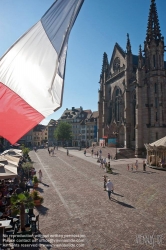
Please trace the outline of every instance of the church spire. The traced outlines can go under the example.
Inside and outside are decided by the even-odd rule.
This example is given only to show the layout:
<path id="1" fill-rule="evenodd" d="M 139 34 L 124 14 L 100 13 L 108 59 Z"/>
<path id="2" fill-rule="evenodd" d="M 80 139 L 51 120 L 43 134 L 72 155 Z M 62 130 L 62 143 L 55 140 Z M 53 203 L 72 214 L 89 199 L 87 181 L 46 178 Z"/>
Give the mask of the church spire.
<path id="1" fill-rule="evenodd" d="M 127 45 L 126 46 L 127 52 L 131 52 L 131 45 L 129 35 L 127 32 Z"/>
<path id="2" fill-rule="evenodd" d="M 141 69 L 143 65 L 143 61 L 142 52 L 141 44 L 139 47 L 138 61 L 138 68 Z"/>
<path id="3" fill-rule="evenodd" d="M 161 34 L 160 27 L 159 23 L 157 10 L 155 0 L 151 0 L 151 3 L 149 13 L 147 29 L 146 37 L 146 41 L 149 45 L 151 41 L 154 40 L 157 42 L 160 42 L 158 41 L 162 40 L 162 36 Z"/>
<path id="4" fill-rule="evenodd" d="M 103 62 L 101 76 L 102 77 L 103 77 L 105 72 L 106 74 L 107 76 L 108 70 L 108 66 L 109 66 L 108 62 L 108 58 L 106 52 L 104 52 L 103 57 Z"/>

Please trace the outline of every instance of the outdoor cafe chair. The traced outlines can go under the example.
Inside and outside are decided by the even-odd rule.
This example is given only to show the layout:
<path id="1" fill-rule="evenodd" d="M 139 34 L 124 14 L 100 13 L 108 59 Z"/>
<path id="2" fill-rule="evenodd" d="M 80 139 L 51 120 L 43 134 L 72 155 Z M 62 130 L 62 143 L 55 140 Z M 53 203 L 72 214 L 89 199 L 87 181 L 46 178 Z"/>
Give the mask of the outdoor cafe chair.
<path id="1" fill-rule="evenodd" d="M 39 213 L 36 217 L 32 217 L 30 218 L 30 222 L 32 230 L 32 231 L 36 233 L 38 230 L 39 232 Z"/>

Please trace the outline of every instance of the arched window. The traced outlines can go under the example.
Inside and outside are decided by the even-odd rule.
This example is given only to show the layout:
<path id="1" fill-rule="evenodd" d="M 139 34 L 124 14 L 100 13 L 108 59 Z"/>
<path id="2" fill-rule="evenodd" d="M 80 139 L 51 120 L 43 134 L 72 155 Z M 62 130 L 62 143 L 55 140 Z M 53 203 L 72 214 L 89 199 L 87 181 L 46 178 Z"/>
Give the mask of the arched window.
<path id="1" fill-rule="evenodd" d="M 121 91 L 118 87 L 116 90 L 115 99 L 115 118 L 116 122 L 119 122 L 120 120 L 120 105 L 121 95 Z"/>

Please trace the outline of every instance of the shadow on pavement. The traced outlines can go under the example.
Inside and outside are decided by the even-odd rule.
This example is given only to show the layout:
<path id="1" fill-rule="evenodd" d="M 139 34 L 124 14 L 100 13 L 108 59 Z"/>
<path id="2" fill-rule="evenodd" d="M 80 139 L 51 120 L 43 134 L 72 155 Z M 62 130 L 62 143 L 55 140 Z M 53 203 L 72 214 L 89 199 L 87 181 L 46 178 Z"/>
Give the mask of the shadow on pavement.
<path id="1" fill-rule="evenodd" d="M 114 192 L 111 193 L 113 194 L 121 197 L 125 197 L 122 195 L 118 194 Z"/>
<path id="2" fill-rule="evenodd" d="M 40 191 L 38 192 L 43 193 L 44 191 L 42 188 L 38 187 L 37 186 L 37 191 Z"/>
<path id="3" fill-rule="evenodd" d="M 40 213 L 38 214 L 46 215 L 48 211 L 48 208 L 45 207 L 41 205 L 40 206 L 36 206 L 36 210 Z"/>
<path id="4" fill-rule="evenodd" d="M 43 184 L 45 186 L 49 187 L 49 185 L 42 182 L 40 183 Z"/>
<path id="5" fill-rule="evenodd" d="M 140 174 L 138 173 L 143 174 L 141 173 L 146 174 L 153 174 L 157 172 L 147 171 L 134 171 L 132 173 Z"/>
<path id="6" fill-rule="evenodd" d="M 110 173 L 113 175 L 119 175 L 119 173 L 115 172 Z"/>
<path id="7" fill-rule="evenodd" d="M 122 202 L 119 201 L 111 197 L 111 201 L 115 202 L 125 207 L 131 208 L 135 208 L 134 209 L 136 208 L 126 203 Z"/>

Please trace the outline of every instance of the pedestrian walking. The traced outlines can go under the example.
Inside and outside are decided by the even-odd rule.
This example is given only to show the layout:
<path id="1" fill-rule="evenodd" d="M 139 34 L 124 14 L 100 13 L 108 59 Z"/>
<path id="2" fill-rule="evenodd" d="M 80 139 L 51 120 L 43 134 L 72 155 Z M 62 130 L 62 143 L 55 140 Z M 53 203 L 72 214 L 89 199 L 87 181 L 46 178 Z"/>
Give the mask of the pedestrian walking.
<path id="1" fill-rule="evenodd" d="M 84 155 L 86 156 L 86 148 L 84 151 Z"/>
<path id="2" fill-rule="evenodd" d="M 99 152 L 97 150 L 96 154 L 98 159 Z"/>
<path id="3" fill-rule="evenodd" d="M 144 159 L 143 164 L 143 171 L 146 171 L 146 164 Z"/>
<path id="4" fill-rule="evenodd" d="M 107 161 L 104 165 L 105 169 L 106 174 L 107 172 Z"/>
<path id="5" fill-rule="evenodd" d="M 114 190 L 114 188 L 113 184 L 110 180 L 109 178 L 108 181 L 106 184 L 106 189 L 108 193 L 108 198 L 111 199 L 111 194 Z"/>
<path id="6" fill-rule="evenodd" d="M 41 169 L 40 169 L 38 173 L 39 175 L 39 182 L 42 182 L 42 177 L 43 177 Z"/>
<path id="7" fill-rule="evenodd" d="M 91 150 L 91 155 L 93 158 L 93 154 L 94 150 L 92 148 Z"/>
<path id="8" fill-rule="evenodd" d="M 108 153 L 108 160 L 110 160 L 110 153 Z"/>
<path id="9" fill-rule="evenodd" d="M 133 165 L 132 163 L 131 169 L 133 172 Z"/>
<path id="10" fill-rule="evenodd" d="M 136 172 L 138 169 L 138 160 L 136 160 L 135 164 Z"/>
<path id="11" fill-rule="evenodd" d="M 130 169 L 129 164 L 127 164 L 127 168 L 129 172 Z"/>
<path id="12" fill-rule="evenodd" d="M 104 191 L 106 191 L 107 176 L 105 175 L 103 176 L 104 186 Z"/>
<path id="13" fill-rule="evenodd" d="M 100 159 L 100 168 L 104 167 L 103 166 L 103 159 Z"/>
<path id="14" fill-rule="evenodd" d="M 102 155 L 102 150 L 100 148 L 99 154 L 100 152 L 100 158 Z"/>

